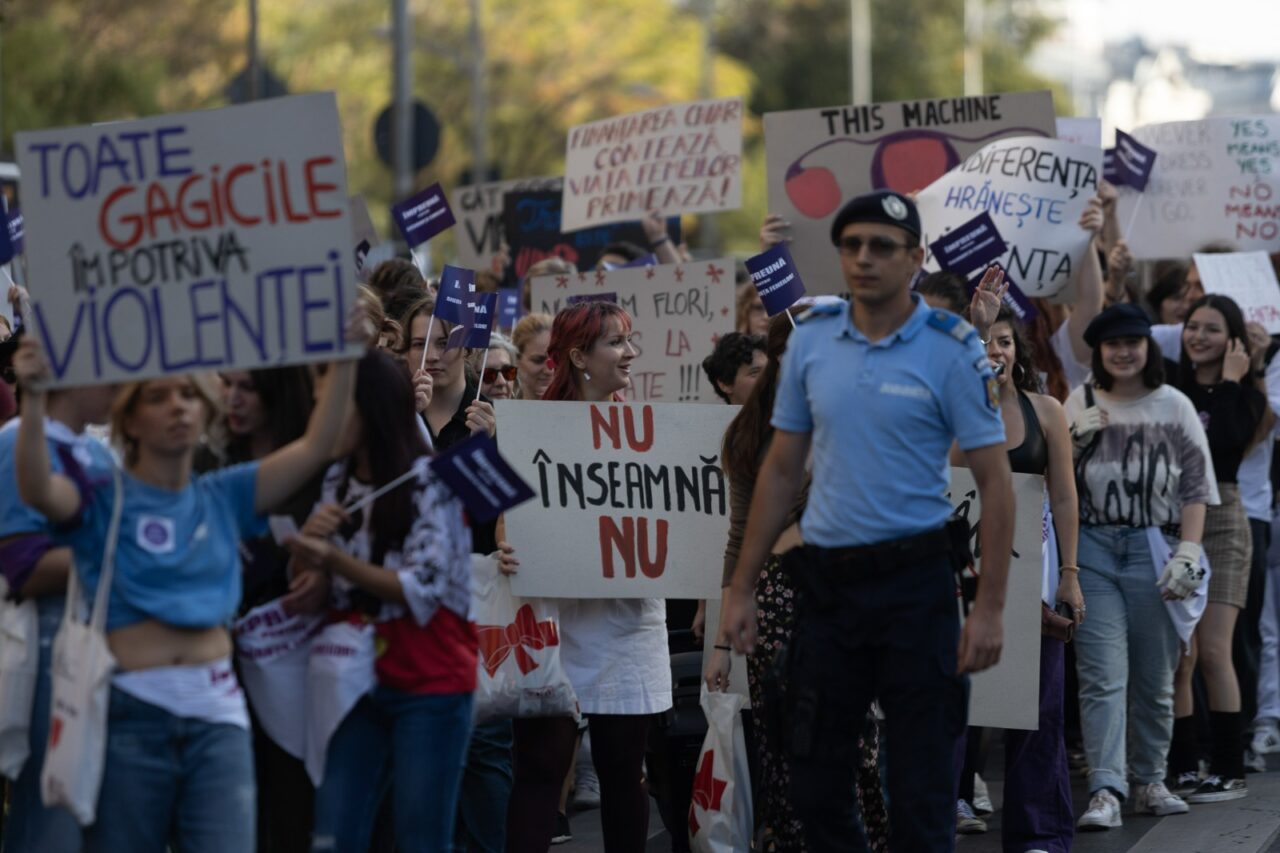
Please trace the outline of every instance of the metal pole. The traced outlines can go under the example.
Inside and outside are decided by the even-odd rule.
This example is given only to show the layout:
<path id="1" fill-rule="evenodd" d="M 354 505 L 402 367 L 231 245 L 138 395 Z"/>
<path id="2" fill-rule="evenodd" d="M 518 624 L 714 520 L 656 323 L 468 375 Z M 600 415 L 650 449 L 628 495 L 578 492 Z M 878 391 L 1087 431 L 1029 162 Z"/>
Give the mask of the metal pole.
<path id="1" fill-rule="evenodd" d="M 470 67 L 472 91 L 473 145 L 473 183 L 478 184 L 487 180 L 488 166 L 487 141 L 487 100 L 485 88 L 485 50 L 480 22 L 480 0 L 470 0 L 470 35 L 471 57 Z"/>
<path id="2" fill-rule="evenodd" d="M 981 95 L 984 88 L 984 76 L 982 46 L 984 23 L 983 0 L 964 0 L 964 22 L 965 40 L 963 77 L 964 81 L 964 94 L 968 96 Z"/>
<path id="3" fill-rule="evenodd" d="M 260 85 L 261 81 L 258 41 L 258 5 L 257 0 L 249 0 L 248 57 L 247 73 L 248 77 L 248 96 L 250 101 L 255 101 L 261 97 Z"/>
<path id="4" fill-rule="evenodd" d="M 872 24 L 870 0 L 851 0 L 851 92 L 853 104 L 865 104 L 872 102 L 872 82 L 871 43 Z"/>
<path id="5" fill-rule="evenodd" d="M 699 87 L 699 99 L 706 100 L 713 98 L 714 87 L 714 66 L 715 46 L 714 23 L 714 0 L 701 0 L 699 11 L 701 24 L 703 31 L 703 49 L 701 59 Z M 713 250 L 713 256 L 719 254 L 720 236 L 715 213 L 702 214 L 699 219 L 702 247 Z"/>
<path id="6" fill-rule="evenodd" d="M 411 87 L 412 62 L 411 53 L 411 35 L 407 9 L 407 0 L 392 0 L 393 74 L 392 156 L 393 164 L 393 201 L 399 201 L 412 194 L 414 177 L 411 160 L 413 139 L 412 128 Z"/>

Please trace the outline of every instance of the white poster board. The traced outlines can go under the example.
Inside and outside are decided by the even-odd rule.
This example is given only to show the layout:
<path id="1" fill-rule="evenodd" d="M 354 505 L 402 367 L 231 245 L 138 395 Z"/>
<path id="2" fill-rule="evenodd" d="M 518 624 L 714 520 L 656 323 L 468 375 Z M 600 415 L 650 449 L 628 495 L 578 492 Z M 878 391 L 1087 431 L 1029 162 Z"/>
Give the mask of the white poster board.
<path id="1" fill-rule="evenodd" d="M 457 251 L 455 265 L 472 270 L 490 270 L 492 259 L 500 253 L 503 234 L 503 213 L 504 195 L 509 192 L 549 190 L 561 190 L 562 179 L 558 177 L 533 177 L 483 183 L 455 188 L 449 195 L 449 203 L 460 226 L 455 230 Z"/>
<path id="2" fill-rule="evenodd" d="M 1002 137 L 1034 135 L 1053 137 L 1056 131 L 1052 96 L 1046 91 L 953 98 L 928 99 L 769 113 L 764 116 L 769 210 L 790 223 L 791 251 L 809 294 L 841 294 L 846 291 L 829 231 L 836 213 L 849 199 L 872 190 L 889 189 L 904 193 L 922 190 L 987 143 Z"/>
<path id="3" fill-rule="evenodd" d="M 1028 298 L 1053 297 L 1070 284 L 1090 243 L 1090 235 L 1076 224 L 1102 177 L 1102 151 L 1097 148 L 1038 137 L 1003 138 L 982 148 L 920 193 L 916 200 L 923 226 L 922 243 L 926 246 L 943 234 L 987 212 L 1009 249 L 998 261 Z M 926 269 L 937 269 L 937 263 L 926 254 Z"/>
<path id="4" fill-rule="evenodd" d="M 23 174 L 34 330 L 39 334 L 53 370 L 53 387 L 123 381 L 198 370 L 249 369 L 359 356 L 364 348 L 344 343 L 344 328 L 356 286 L 345 169 L 336 101 L 333 93 L 317 93 L 206 111 L 73 128 L 19 133 L 14 137 Z"/>
<path id="5" fill-rule="evenodd" d="M 1239 305 L 1246 321 L 1260 323 L 1270 335 L 1280 334 L 1280 285 L 1270 258 L 1265 251 L 1207 254 L 1195 254 L 1193 258 L 1205 292 L 1229 296 Z"/>
<path id="6" fill-rule="evenodd" d="M 741 97 L 674 104 L 572 127 L 567 138 L 561 229 L 565 234 L 599 224 L 640 220 L 653 209 L 663 216 L 731 210 L 741 206 L 742 133 L 743 107 Z"/>
<path id="7" fill-rule="evenodd" d="M 1102 144 L 1101 120 L 1097 118 L 1059 117 L 1056 121 L 1056 135 L 1059 140 L 1075 144 L 1101 148 Z"/>
<path id="8" fill-rule="evenodd" d="M 702 368 L 702 360 L 711 353 L 720 337 L 734 330 L 734 261 L 729 258 L 683 264 L 667 264 L 532 278 L 532 310 L 554 315 L 568 304 L 569 297 L 613 294 L 618 304 L 633 317 L 633 342 L 641 353 L 632 365 L 632 387 L 626 394 L 627 400 L 663 402 L 723 402 L 716 394 Z"/>
<path id="9" fill-rule="evenodd" d="M 1135 128 L 1132 134 L 1138 141 L 1158 152 L 1145 193 L 1121 187 L 1116 214 L 1122 228 L 1127 228 L 1129 249 L 1137 259 L 1184 258 L 1213 242 L 1227 243 L 1239 250 L 1280 251 L 1280 114 L 1233 118 L 1209 118 L 1198 121 L 1164 123 Z"/>
<path id="10" fill-rule="evenodd" d="M 1003 649 L 1000 661 L 995 667 L 971 677 L 969 725 L 1028 730 L 1038 729 L 1041 602 L 1043 559 L 1043 508 L 1044 478 L 1015 473 L 1012 478 L 1016 511 L 1015 528 L 1003 617 Z M 976 556 L 982 558 L 978 533 L 981 505 L 971 472 L 966 468 L 952 467 L 949 496 L 959 515 L 968 520 L 971 530 L 971 545 Z"/>
<path id="11" fill-rule="evenodd" d="M 728 533 L 728 484 L 720 468 L 719 454 L 723 435 L 738 407 L 499 400 L 495 403 L 502 455 L 535 491 L 535 498 L 505 513 L 507 538 L 516 548 L 522 567 L 511 580 L 514 594 L 524 597 L 599 598 L 708 598 L 719 595 L 724 549 Z"/>

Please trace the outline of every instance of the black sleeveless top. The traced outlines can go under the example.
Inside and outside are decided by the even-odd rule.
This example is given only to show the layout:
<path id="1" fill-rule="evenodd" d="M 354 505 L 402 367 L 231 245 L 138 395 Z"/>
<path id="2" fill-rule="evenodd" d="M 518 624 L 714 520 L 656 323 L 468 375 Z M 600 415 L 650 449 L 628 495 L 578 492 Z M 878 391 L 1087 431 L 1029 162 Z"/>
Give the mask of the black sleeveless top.
<path id="1" fill-rule="evenodd" d="M 1043 475 L 1047 473 L 1048 459 L 1047 444 L 1042 427 L 1032 403 L 1025 392 L 1018 390 L 1018 399 L 1024 422 L 1024 441 L 1019 445 L 1007 452 L 1012 473 Z"/>

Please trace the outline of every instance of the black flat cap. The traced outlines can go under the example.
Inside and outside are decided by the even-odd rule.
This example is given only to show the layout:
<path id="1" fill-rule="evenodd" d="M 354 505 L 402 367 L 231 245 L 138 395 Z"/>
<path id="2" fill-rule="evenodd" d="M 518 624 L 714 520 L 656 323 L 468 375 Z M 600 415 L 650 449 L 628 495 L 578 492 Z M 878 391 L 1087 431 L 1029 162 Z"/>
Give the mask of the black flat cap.
<path id="1" fill-rule="evenodd" d="M 1127 337 L 1150 337 L 1151 325 L 1147 315 L 1137 306 L 1127 303 L 1119 303 L 1106 308 L 1090 322 L 1084 333 L 1084 339 L 1088 346 L 1095 349 L 1102 341 Z"/>
<path id="2" fill-rule="evenodd" d="M 870 222 L 900 227 L 919 239 L 921 232 L 920 218 L 915 203 L 905 196 L 892 191 L 884 190 L 858 196 L 847 202 L 834 219 L 831 228 L 831 238 L 833 245 L 838 245 L 844 228 L 851 223 Z"/>

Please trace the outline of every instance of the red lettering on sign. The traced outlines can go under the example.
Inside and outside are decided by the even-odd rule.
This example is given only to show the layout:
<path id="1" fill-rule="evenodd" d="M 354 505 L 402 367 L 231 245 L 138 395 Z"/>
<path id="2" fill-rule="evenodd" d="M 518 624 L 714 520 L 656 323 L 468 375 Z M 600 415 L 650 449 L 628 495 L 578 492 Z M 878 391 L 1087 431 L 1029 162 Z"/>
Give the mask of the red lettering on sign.
<path id="1" fill-rule="evenodd" d="M 599 516 L 599 530 L 603 578 L 610 579 L 615 578 L 614 557 L 615 550 L 622 556 L 625 578 L 636 578 L 637 556 L 640 570 L 647 577 L 653 579 L 661 577 L 665 570 L 669 525 L 668 521 L 660 519 L 655 522 L 655 540 L 651 554 L 649 538 L 649 519 L 645 517 L 636 518 L 626 517 L 621 519 L 621 529 L 615 520 L 607 516 Z"/>
<path id="2" fill-rule="evenodd" d="M 608 438 L 614 450 L 622 450 L 622 438 L 617 405 L 609 406 L 607 410 L 602 410 L 600 406 L 592 405 L 590 409 L 593 448 L 597 450 L 601 448 L 601 433 Z M 624 413 L 626 442 L 632 451 L 642 453 L 652 448 L 654 438 L 653 415 L 650 405 L 642 407 L 642 420 L 643 434 L 637 435 L 635 420 L 635 407 L 627 406 Z"/>

